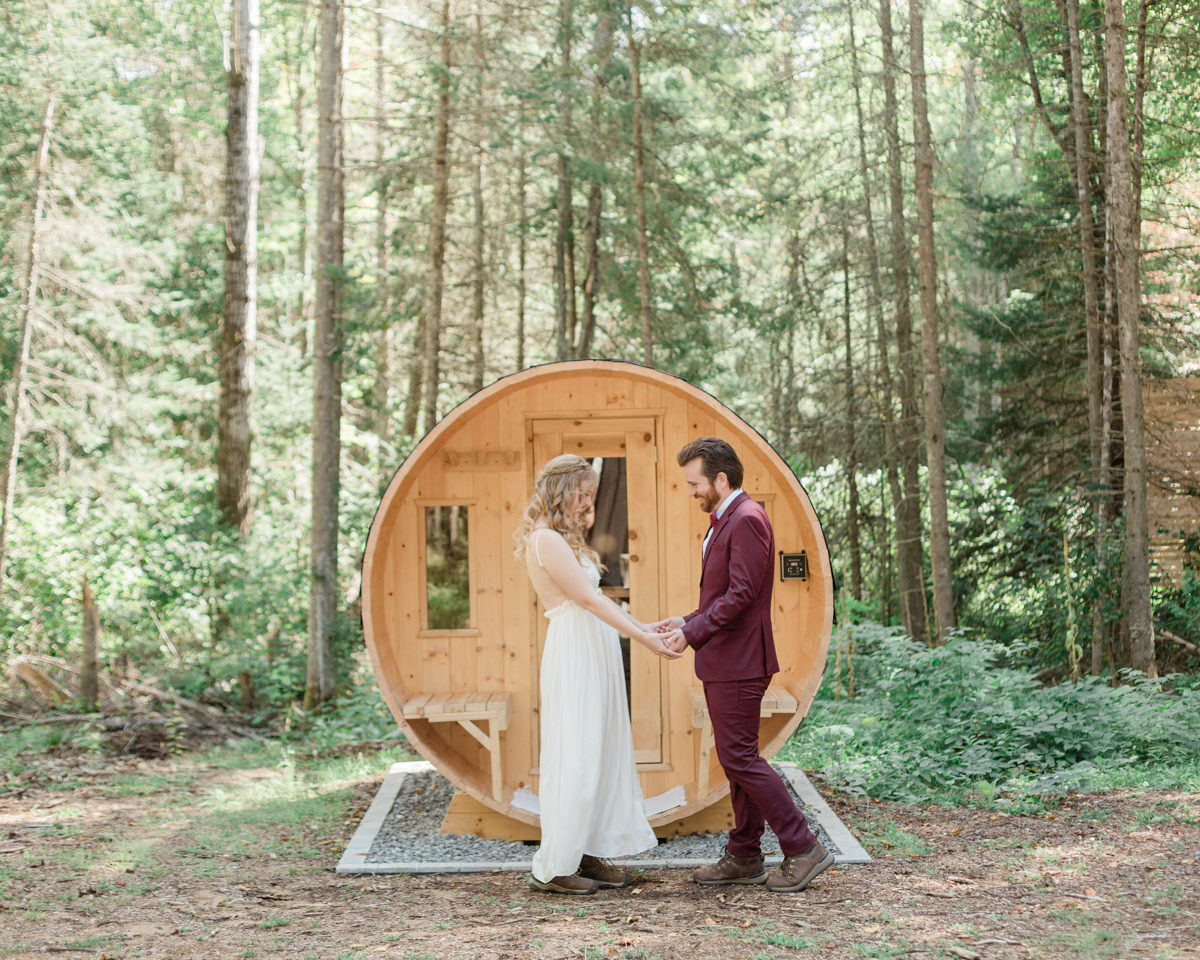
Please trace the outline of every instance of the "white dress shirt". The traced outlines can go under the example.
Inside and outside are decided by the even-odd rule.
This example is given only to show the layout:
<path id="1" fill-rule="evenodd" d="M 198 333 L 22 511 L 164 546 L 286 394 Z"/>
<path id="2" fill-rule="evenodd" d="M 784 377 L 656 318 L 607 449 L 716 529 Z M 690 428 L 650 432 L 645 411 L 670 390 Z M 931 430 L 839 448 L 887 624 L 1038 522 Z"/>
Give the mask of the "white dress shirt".
<path id="1" fill-rule="evenodd" d="M 743 492 L 741 487 L 731 492 L 719 505 L 714 512 L 718 520 L 722 517 L 724 512 L 732 500 Z M 705 555 L 708 543 L 716 526 L 711 525 L 702 543 L 702 557 Z"/>

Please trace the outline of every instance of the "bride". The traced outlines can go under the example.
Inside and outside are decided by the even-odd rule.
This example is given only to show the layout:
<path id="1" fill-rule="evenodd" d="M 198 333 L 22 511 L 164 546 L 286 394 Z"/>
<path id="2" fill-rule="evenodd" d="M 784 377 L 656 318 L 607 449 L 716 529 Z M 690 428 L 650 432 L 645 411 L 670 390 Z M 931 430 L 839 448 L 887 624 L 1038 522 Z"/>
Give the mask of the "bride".
<path id="1" fill-rule="evenodd" d="M 636 854 L 658 843 L 645 815 L 634 755 L 618 630 L 669 660 L 679 657 L 651 627 L 635 619 L 599 591 L 599 556 L 585 541 L 585 523 L 598 483 L 589 461 L 569 453 L 550 460 L 542 470 L 515 537 L 517 559 L 523 560 L 549 623 L 540 671 L 540 791 L 541 845 L 533 860 L 531 885 L 534 889 L 562 894 L 590 894 L 602 887 L 622 887 L 632 882 L 628 874 L 605 862 L 605 858 Z"/>

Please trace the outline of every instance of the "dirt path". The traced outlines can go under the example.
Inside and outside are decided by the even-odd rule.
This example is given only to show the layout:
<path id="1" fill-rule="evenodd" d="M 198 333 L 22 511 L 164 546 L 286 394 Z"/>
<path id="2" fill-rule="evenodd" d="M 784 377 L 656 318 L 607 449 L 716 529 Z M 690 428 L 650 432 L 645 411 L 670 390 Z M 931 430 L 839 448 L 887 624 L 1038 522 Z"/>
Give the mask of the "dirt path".
<path id="1" fill-rule="evenodd" d="M 330 871 L 380 781 L 364 771 L 386 769 L 386 762 L 348 759 L 306 777 L 286 763 L 248 767 L 234 756 L 113 764 L 82 755 L 33 762 L 0 793 L 0 955 L 191 958 L 280 956 L 324 960 L 385 956 L 418 960 L 461 958 L 644 958 L 911 957 L 1005 958 L 1200 957 L 1200 795 L 1156 793 L 1069 798 L 1051 815 L 1038 817 L 833 800 L 834 807 L 877 857 L 873 864 L 830 871 L 803 895 L 773 895 L 760 888 L 699 888 L 679 871 L 648 871 L 632 888 L 580 899 L 532 893 L 520 875 L 340 877 Z"/>

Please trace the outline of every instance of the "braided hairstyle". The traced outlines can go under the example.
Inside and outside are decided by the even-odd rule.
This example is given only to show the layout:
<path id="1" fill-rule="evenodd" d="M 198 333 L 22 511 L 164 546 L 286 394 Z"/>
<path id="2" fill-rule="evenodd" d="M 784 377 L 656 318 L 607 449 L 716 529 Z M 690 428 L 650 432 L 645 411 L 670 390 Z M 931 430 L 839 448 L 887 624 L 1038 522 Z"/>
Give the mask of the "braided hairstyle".
<path id="1" fill-rule="evenodd" d="M 576 522 L 569 516 L 577 494 L 594 494 L 598 485 L 598 478 L 587 460 L 573 454 L 563 454 L 552 459 L 545 465 L 535 481 L 533 494 L 527 504 L 520 524 L 513 535 L 516 542 L 514 553 L 518 560 L 524 560 L 528 538 L 537 523 L 544 518 L 551 529 L 561 534 L 581 561 L 586 558 L 603 571 L 598 554 L 588 543 L 582 515 Z"/>

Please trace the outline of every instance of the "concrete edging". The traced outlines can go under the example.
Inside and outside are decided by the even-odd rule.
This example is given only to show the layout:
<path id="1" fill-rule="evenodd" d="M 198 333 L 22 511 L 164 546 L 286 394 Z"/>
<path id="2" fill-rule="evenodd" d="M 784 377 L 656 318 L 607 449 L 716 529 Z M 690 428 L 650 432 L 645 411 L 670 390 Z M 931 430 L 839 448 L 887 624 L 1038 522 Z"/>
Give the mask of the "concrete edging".
<path id="1" fill-rule="evenodd" d="M 395 862 L 385 863 L 365 863 L 359 858 L 368 855 L 380 829 L 385 821 L 408 774 L 432 771 L 434 766 L 425 761 L 394 763 L 334 870 L 339 874 L 366 875 L 409 874 L 447 874 L 493 872 L 510 872 L 529 873 L 532 861 Z M 801 769 L 790 763 L 779 763 L 779 767 L 791 783 L 808 811 L 812 813 L 840 852 L 836 857 L 837 864 L 859 864 L 871 862 L 871 858 L 816 790 Z M 712 859 L 635 859 L 614 860 L 615 864 L 632 871 L 659 869 L 690 869 L 713 863 Z M 767 866 L 779 865 L 784 857 L 777 855 L 764 858 Z"/>
<path id="2" fill-rule="evenodd" d="M 824 829 L 830 839 L 840 851 L 836 858 L 838 864 L 864 864 L 873 861 L 870 856 L 811 783 L 801 768 L 792 763 L 781 762 L 777 765 L 791 783 L 807 811 L 811 812 Z"/>

